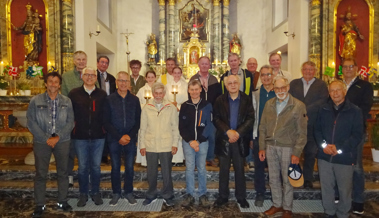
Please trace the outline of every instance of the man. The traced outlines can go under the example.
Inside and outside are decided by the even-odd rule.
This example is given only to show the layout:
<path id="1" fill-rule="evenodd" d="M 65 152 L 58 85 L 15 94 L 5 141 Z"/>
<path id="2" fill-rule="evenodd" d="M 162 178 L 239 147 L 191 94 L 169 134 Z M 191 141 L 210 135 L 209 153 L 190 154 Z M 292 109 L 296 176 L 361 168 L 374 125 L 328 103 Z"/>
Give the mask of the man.
<path id="1" fill-rule="evenodd" d="M 290 82 L 292 79 L 292 74 L 287 71 L 285 71 L 281 70 L 281 66 L 282 58 L 280 54 L 276 53 L 272 53 L 269 57 L 269 62 L 272 67 L 274 68 L 273 75 L 275 78 L 278 74 L 279 75 L 286 77 Z"/>
<path id="2" fill-rule="evenodd" d="M 229 194 L 229 179 L 230 165 L 232 161 L 235 174 L 235 196 L 241 208 L 248 208 L 249 204 L 246 200 L 246 185 L 244 171 L 244 158 L 249 154 L 249 143 L 251 139 L 251 131 L 253 130 L 254 122 L 254 111 L 251 100 L 246 94 L 240 91 L 240 80 L 237 75 L 231 75 L 225 78 L 226 87 L 228 92 L 220 96 L 216 100 L 214 110 L 214 124 L 217 130 L 216 135 L 216 144 L 215 153 L 218 155 L 220 163 L 219 180 L 219 196 L 215 202 L 215 206 L 222 206 L 228 202 Z"/>
<path id="3" fill-rule="evenodd" d="M 121 177 L 120 173 L 121 161 L 121 154 L 123 153 L 125 162 L 124 191 L 124 197 L 128 200 L 129 204 L 133 205 L 137 203 L 133 195 L 134 160 L 136 153 L 136 149 L 137 135 L 140 125 L 141 109 L 139 99 L 128 90 L 130 86 L 130 77 L 126 72 L 122 71 L 117 74 L 117 81 L 116 81 L 118 88 L 116 92 L 107 97 L 104 112 L 104 126 L 108 134 L 107 139 L 109 146 L 112 166 L 111 177 L 113 196 L 109 206 L 116 206 L 121 196 Z"/>
<path id="4" fill-rule="evenodd" d="M 209 74 L 209 70 L 211 66 L 209 57 L 203 56 L 199 60 L 198 65 L 200 69 L 198 73 L 191 77 L 190 81 L 194 80 L 198 80 L 201 82 L 202 86 L 200 97 L 205 100 L 211 103 L 213 107 L 217 97 L 222 94 L 221 87 L 216 77 Z M 209 136 L 208 140 L 209 144 L 208 149 L 206 160 L 207 166 L 212 166 L 217 167 L 218 165 L 215 160 L 215 156 L 214 152 L 215 148 L 215 134 L 216 130 L 213 124 L 210 124 L 210 130 L 211 134 Z"/>
<path id="5" fill-rule="evenodd" d="M 106 56 L 99 56 L 97 59 L 97 81 L 101 81 L 100 82 L 99 84 L 101 89 L 102 89 L 106 92 L 108 96 L 116 91 L 116 84 L 115 77 L 107 72 L 107 71 L 109 64 L 109 58 Z M 102 162 L 106 164 L 108 164 L 108 158 L 109 150 L 107 142 L 105 142 L 102 158 Z"/>
<path id="6" fill-rule="evenodd" d="M 265 65 L 261 67 L 259 74 L 260 74 L 260 80 L 262 84 L 257 90 L 252 93 L 252 102 L 254 107 L 255 115 L 255 121 L 253 131 L 253 136 L 250 147 L 253 152 L 254 158 L 254 167 L 255 171 L 254 182 L 254 186 L 257 194 L 255 200 L 254 204 L 258 207 L 262 207 L 264 202 L 264 195 L 266 190 L 265 181 L 265 168 L 268 162 L 259 160 L 259 140 L 258 129 L 263 111 L 265 105 L 268 100 L 276 96 L 273 87 L 273 78 L 272 73 L 273 69 L 270 65 Z"/>
<path id="7" fill-rule="evenodd" d="M 130 61 L 130 67 L 132 71 L 131 82 L 131 89 L 132 94 L 136 95 L 138 93 L 139 89 L 143 87 L 144 86 L 146 82 L 145 78 L 141 75 L 139 73 L 141 69 L 142 65 L 142 63 L 138 60 L 134 60 Z"/>
<path id="8" fill-rule="evenodd" d="M 253 85 L 252 89 L 254 90 L 256 89 L 259 78 L 259 72 L 257 71 L 258 65 L 257 60 L 253 57 L 252 57 L 248 59 L 246 66 L 248 71 L 250 71 L 252 75 L 253 81 Z"/>
<path id="9" fill-rule="evenodd" d="M 318 146 L 315 141 L 313 133 L 313 128 L 315 121 L 317 117 L 317 113 L 320 106 L 326 102 L 329 96 L 327 87 L 325 82 L 320 79 L 314 77 L 316 70 L 316 64 L 311 61 L 307 61 L 302 64 L 301 70 L 303 77 L 292 81 L 291 80 L 289 93 L 294 97 L 303 102 L 306 106 L 308 119 L 307 136 L 307 143 L 304 148 L 304 164 L 303 168 L 304 184 L 304 188 L 308 189 L 313 188 L 313 175 L 315 160 L 317 153 Z"/>
<path id="10" fill-rule="evenodd" d="M 369 117 L 369 113 L 373 104 L 373 89 L 370 83 L 366 81 L 362 80 L 357 77 L 358 68 L 357 64 L 355 60 L 350 58 L 346 58 L 342 63 L 342 70 L 344 81 L 347 86 L 347 92 L 346 97 L 352 103 L 360 108 L 362 113 L 363 133 L 362 141 L 359 143 L 357 153 L 358 151 L 357 162 L 354 167 L 353 178 L 353 213 L 358 214 L 364 214 L 364 194 L 365 178 L 363 169 L 362 158 L 363 146 L 365 141 L 366 129 L 366 121 Z"/>
<path id="11" fill-rule="evenodd" d="M 304 104 L 289 94 L 290 85 L 287 78 L 277 75 L 274 79 L 274 89 L 276 97 L 267 101 L 263 111 L 259 128 L 259 157 L 262 162 L 267 158 L 268 170 L 270 177 L 269 182 L 272 195 L 273 206 L 263 214 L 270 216 L 283 211 L 283 218 L 292 217 L 293 189 L 287 176 L 289 164 L 299 164 L 299 158 L 306 143 L 307 135 L 307 125 L 306 108 Z"/>
<path id="12" fill-rule="evenodd" d="M 74 126 L 74 118 L 72 106 L 70 99 L 58 93 L 59 92 L 61 81 L 61 75 L 57 72 L 53 72 L 46 75 L 44 79 L 46 88 L 46 92 L 33 97 L 29 104 L 27 112 L 27 127 L 33 135 L 33 148 L 35 160 L 36 175 L 34 181 L 34 194 L 36 207 L 31 217 L 41 217 L 46 207 L 45 200 L 47 176 L 51 155 L 53 153 L 55 158 L 58 181 L 58 205 L 57 209 L 67 212 L 73 209 L 67 202 L 68 181 L 67 174 L 67 162 L 69 154 L 70 142 L 70 134 Z"/>
<path id="13" fill-rule="evenodd" d="M 351 205 L 354 166 L 359 152 L 358 147 L 362 141 L 363 135 L 363 118 L 361 110 L 355 105 L 350 102 L 346 96 L 347 91 L 346 86 L 342 81 L 333 81 L 329 86 L 329 93 L 332 101 L 325 104 L 320 108 L 314 131 L 316 141 L 319 148 L 317 157 L 318 159 L 318 165 L 322 195 L 322 203 L 325 211 L 326 217 L 349 217 L 349 212 Z M 334 188 L 337 183 L 340 198 L 337 206 L 334 201 Z M 354 64 L 349 62 L 345 62 L 342 64 Z"/>
<path id="14" fill-rule="evenodd" d="M 250 97 L 253 90 L 253 86 L 254 78 L 251 72 L 247 70 L 240 67 L 241 62 L 239 57 L 238 54 L 234 53 L 230 53 L 228 57 L 228 63 L 230 67 L 230 71 L 228 71 L 224 74 L 220 78 L 222 90 L 223 95 L 226 91 L 226 87 L 225 83 L 224 78 L 230 75 L 237 75 L 239 79 L 239 83 L 240 85 L 239 90 L 244 93 Z"/>
<path id="15" fill-rule="evenodd" d="M 91 181 L 91 195 L 92 199 L 96 205 L 100 205 L 103 203 L 99 189 L 101 172 L 100 174 L 100 166 L 103 149 L 104 146 L 105 136 L 103 129 L 103 111 L 106 95 L 105 91 L 96 87 L 95 84 L 97 80 L 97 74 L 95 69 L 87 67 L 82 70 L 83 86 L 74 89 L 69 93 L 69 97 L 72 101 L 75 118 L 75 127 L 71 134 L 72 139 L 75 139 L 74 144 L 79 164 L 78 169 L 79 189 L 80 193 L 79 200 L 77 204 L 78 207 L 84 207 L 88 199 L 89 185 L 89 174 Z"/>
<path id="16" fill-rule="evenodd" d="M 157 81 L 157 82 L 161 82 L 164 86 L 165 85 L 170 81 L 174 80 L 173 75 L 172 77 L 173 71 L 173 70 L 176 66 L 176 62 L 174 58 L 168 58 L 166 61 L 166 67 L 167 73 L 160 76 L 160 77 Z"/>

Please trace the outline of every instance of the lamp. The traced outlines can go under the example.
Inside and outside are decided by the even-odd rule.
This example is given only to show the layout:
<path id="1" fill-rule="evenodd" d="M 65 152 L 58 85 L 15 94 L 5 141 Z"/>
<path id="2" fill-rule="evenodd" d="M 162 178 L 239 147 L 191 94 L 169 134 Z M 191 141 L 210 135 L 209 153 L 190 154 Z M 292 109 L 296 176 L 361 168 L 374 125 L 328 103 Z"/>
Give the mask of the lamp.
<path id="1" fill-rule="evenodd" d="M 100 34 L 100 28 L 98 24 L 97 27 L 96 33 L 94 33 L 90 31 L 89 34 L 89 35 L 91 39 L 92 35 L 97 36 Z"/>
<path id="2" fill-rule="evenodd" d="M 294 40 L 295 34 L 296 33 L 288 34 L 288 31 L 285 31 L 284 33 L 288 38 L 288 36 L 292 36 Z"/>

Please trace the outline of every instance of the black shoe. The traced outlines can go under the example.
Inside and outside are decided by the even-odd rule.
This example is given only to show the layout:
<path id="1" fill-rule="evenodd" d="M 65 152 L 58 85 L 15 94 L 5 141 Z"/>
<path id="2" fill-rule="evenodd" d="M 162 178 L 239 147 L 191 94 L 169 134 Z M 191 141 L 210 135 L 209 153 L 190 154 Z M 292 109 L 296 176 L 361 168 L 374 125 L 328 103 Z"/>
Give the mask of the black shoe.
<path id="1" fill-rule="evenodd" d="M 63 203 L 57 203 L 57 210 L 62 210 L 60 211 L 68 212 L 72 211 L 72 207 L 66 202 L 61 202 Z"/>
<path id="2" fill-rule="evenodd" d="M 34 211 L 32 215 L 33 218 L 37 218 L 42 217 L 42 215 L 44 211 L 46 208 L 46 206 L 44 205 L 42 206 L 36 206 Z"/>
<path id="3" fill-rule="evenodd" d="M 175 205 L 174 198 L 175 197 L 170 197 L 172 198 L 165 199 L 163 200 L 166 205 L 166 206 L 171 207 Z"/>
<path id="4" fill-rule="evenodd" d="M 214 206 L 219 207 L 223 206 L 224 205 L 228 202 L 228 199 L 224 198 L 218 197 L 214 203 Z"/>
<path id="5" fill-rule="evenodd" d="M 241 208 L 249 208 L 249 204 L 246 199 L 240 199 L 242 200 L 237 200 L 237 201 Z"/>
<path id="6" fill-rule="evenodd" d="M 353 202 L 352 205 L 352 210 L 354 214 L 356 214 L 360 215 L 364 214 L 364 205 L 363 203 L 359 203 Z"/>
<path id="7" fill-rule="evenodd" d="M 305 180 L 304 182 L 304 186 L 302 186 L 306 189 L 313 189 L 313 183 L 310 181 L 309 180 Z"/>
<path id="8" fill-rule="evenodd" d="M 264 199 L 264 194 L 260 193 L 259 192 L 256 196 L 254 204 L 256 207 L 263 207 Z"/>
<path id="9" fill-rule="evenodd" d="M 108 164 L 109 164 L 108 157 L 107 156 L 103 156 L 101 160 L 101 163 Z"/>

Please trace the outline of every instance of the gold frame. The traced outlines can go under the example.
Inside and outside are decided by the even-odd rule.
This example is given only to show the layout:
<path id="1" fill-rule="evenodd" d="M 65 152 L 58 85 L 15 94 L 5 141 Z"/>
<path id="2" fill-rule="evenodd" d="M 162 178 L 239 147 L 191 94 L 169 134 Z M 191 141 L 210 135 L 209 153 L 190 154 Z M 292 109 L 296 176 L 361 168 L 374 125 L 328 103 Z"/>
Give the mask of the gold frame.
<path id="1" fill-rule="evenodd" d="M 182 24 L 181 13 L 183 10 L 183 9 L 187 7 L 190 3 L 199 5 L 207 14 L 205 30 L 206 36 L 207 36 L 205 41 L 199 38 L 200 41 L 205 42 L 209 42 L 210 40 L 209 24 L 209 20 L 210 14 L 209 9 L 207 9 L 200 3 L 196 0 L 191 0 L 193 1 L 188 1 L 182 8 L 178 9 L 180 26 L 179 33 L 179 38 L 180 42 L 188 42 L 188 40 L 190 40 L 191 36 L 190 38 L 185 40 L 185 39 L 182 38 L 182 33 L 183 28 Z"/>
<path id="2" fill-rule="evenodd" d="M 8 58 L 8 62 L 10 66 L 13 66 L 12 59 L 12 49 L 11 30 L 12 30 L 11 23 L 11 16 L 10 7 L 13 0 L 8 0 L 8 2 L 6 5 L 6 20 L 9 21 L 7 25 L 7 44 Z M 49 20 L 48 11 L 49 13 L 47 2 L 46 4 L 46 0 L 43 0 L 44 5 L 45 7 L 45 11 L 46 35 L 46 56 L 47 60 L 46 63 L 48 63 L 50 59 L 49 44 Z"/>
<path id="3" fill-rule="evenodd" d="M 371 1 L 367 0 L 365 0 L 369 8 L 369 58 L 368 62 L 369 67 L 373 66 L 372 62 L 373 56 L 373 39 L 374 31 L 373 33 L 374 23 L 374 9 Z M 333 61 L 337 60 L 336 59 L 337 53 L 336 55 L 337 41 L 336 43 L 337 35 L 336 36 L 337 28 L 337 9 L 339 5 L 342 0 L 338 0 L 335 5 L 334 7 L 334 11 L 333 16 L 334 14 L 334 18 L 333 45 Z"/>

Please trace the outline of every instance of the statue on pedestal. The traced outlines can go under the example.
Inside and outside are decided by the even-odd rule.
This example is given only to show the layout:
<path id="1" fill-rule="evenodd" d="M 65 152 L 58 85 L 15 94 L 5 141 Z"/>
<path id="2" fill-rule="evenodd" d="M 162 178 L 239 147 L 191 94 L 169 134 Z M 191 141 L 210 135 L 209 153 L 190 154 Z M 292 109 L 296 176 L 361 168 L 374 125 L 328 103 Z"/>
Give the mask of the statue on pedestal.
<path id="1" fill-rule="evenodd" d="M 150 39 L 146 42 L 147 46 L 149 61 L 147 62 L 151 63 L 155 63 L 155 60 L 157 52 L 157 43 L 155 38 L 155 34 L 151 34 L 150 37 Z"/>
<path id="2" fill-rule="evenodd" d="M 353 21 L 353 16 L 355 17 L 358 15 L 352 15 L 352 14 L 349 7 L 347 12 L 346 15 L 341 15 L 341 18 L 344 18 L 345 23 L 341 25 L 341 31 L 339 37 L 339 54 L 343 59 L 348 58 L 355 58 L 356 54 L 356 41 L 357 37 L 358 37 L 363 40 L 364 36 L 360 33 L 358 28 Z"/>
<path id="3" fill-rule="evenodd" d="M 230 47 L 229 51 L 230 53 L 234 53 L 238 54 L 239 57 L 241 52 L 242 46 L 240 40 L 237 35 L 237 33 L 235 33 L 232 40 L 230 42 Z"/>

